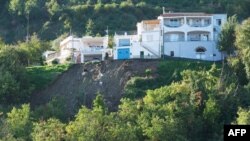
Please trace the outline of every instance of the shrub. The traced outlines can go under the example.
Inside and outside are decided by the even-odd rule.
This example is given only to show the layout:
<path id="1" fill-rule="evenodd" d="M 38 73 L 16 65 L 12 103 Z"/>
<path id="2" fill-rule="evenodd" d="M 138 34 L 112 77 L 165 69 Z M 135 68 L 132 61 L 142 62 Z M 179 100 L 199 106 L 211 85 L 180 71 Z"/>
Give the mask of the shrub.
<path id="1" fill-rule="evenodd" d="M 59 60 L 58 59 L 54 59 L 52 62 L 53 65 L 59 64 Z"/>
<path id="2" fill-rule="evenodd" d="M 67 56 L 66 61 L 70 62 L 72 59 L 72 57 L 68 57 Z"/>
<path id="3" fill-rule="evenodd" d="M 146 77 L 148 77 L 152 74 L 152 70 L 150 69 L 146 69 L 145 72 Z"/>

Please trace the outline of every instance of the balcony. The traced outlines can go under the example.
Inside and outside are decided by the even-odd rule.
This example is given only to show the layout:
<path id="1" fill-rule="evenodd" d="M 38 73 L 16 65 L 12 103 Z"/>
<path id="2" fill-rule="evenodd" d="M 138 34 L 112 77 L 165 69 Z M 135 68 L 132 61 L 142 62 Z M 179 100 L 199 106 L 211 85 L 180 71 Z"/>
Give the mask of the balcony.
<path id="1" fill-rule="evenodd" d="M 122 47 L 131 46 L 130 39 L 119 39 L 119 45 L 118 43 L 119 47 Z"/>
<path id="2" fill-rule="evenodd" d="M 102 54 L 103 46 L 89 46 L 89 48 L 85 48 L 82 50 L 80 50 L 84 53 L 82 54 Z"/>
<path id="3" fill-rule="evenodd" d="M 184 23 L 184 18 L 174 18 L 172 19 L 164 19 L 164 25 L 168 27 L 173 27 L 174 28 L 182 26 Z"/>
<path id="4" fill-rule="evenodd" d="M 187 40 L 190 41 L 209 41 L 210 39 L 210 33 L 208 32 L 189 32 L 187 35 Z"/>
<path id="5" fill-rule="evenodd" d="M 185 40 L 185 36 L 184 32 L 167 32 L 169 33 L 165 33 L 164 36 L 164 42 L 171 42 L 184 41 Z"/>
<path id="6" fill-rule="evenodd" d="M 191 27 L 207 27 L 211 25 L 211 18 L 187 18 L 187 25 L 189 25 Z"/>

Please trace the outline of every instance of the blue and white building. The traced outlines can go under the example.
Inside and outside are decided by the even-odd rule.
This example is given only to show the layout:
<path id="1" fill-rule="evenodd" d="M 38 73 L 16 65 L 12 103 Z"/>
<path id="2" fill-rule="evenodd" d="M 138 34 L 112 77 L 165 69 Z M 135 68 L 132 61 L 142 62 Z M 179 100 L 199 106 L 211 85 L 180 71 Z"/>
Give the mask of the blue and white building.
<path id="1" fill-rule="evenodd" d="M 163 38 L 163 45 L 164 47 L 163 54 L 167 56 L 177 57 L 184 58 L 197 59 L 213 61 L 217 61 L 223 59 L 221 53 L 217 48 L 218 36 L 221 30 L 221 26 L 227 21 L 227 14 L 217 14 L 195 13 L 165 13 L 158 17 L 161 21 L 161 26 Z"/>
<path id="2" fill-rule="evenodd" d="M 114 59 L 127 59 L 144 58 L 153 59 L 160 58 L 161 56 L 161 52 L 160 37 L 161 39 L 160 32 L 160 20 L 146 20 L 137 24 L 137 33 L 135 34 L 130 34 L 126 33 L 118 35 L 119 34 L 115 34 L 114 39 L 115 44 L 114 49 Z"/>
<path id="3" fill-rule="evenodd" d="M 130 35 L 126 34 L 120 35 L 115 35 L 114 38 L 115 45 L 113 50 L 114 52 L 114 59 L 122 59 L 145 58 L 160 58 L 163 56 L 175 57 L 184 58 L 205 60 L 214 61 L 222 60 L 224 58 L 217 48 L 217 43 L 219 34 L 221 30 L 222 25 L 227 21 L 227 14 L 217 14 L 195 13 L 165 13 L 160 15 L 157 20 L 146 20 L 141 22 L 137 24 L 137 34 Z"/>

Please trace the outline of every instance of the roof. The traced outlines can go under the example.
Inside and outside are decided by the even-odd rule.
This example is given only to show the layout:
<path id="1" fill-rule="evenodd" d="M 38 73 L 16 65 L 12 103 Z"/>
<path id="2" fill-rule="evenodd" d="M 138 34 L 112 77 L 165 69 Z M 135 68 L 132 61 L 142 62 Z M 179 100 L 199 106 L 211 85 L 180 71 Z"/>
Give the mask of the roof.
<path id="1" fill-rule="evenodd" d="M 60 46 L 62 46 L 69 42 L 70 41 L 80 41 L 81 38 L 76 38 L 72 36 L 68 36 L 68 37 L 64 39 L 64 40 L 60 42 Z"/>
<path id="2" fill-rule="evenodd" d="M 180 16 L 178 17 L 183 16 L 212 16 L 212 14 L 202 13 L 167 13 L 160 15 L 163 17 L 177 17 Z"/>
<path id="3" fill-rule="evenodd" d="M 94 37 L 88 36 L 84 36 L 83 38 L 82 36 L 82 41 L 85 42 L 103 42 L 105 38 L 106 37 Z"/>
<path id="4" fill-rule="evenodd" d="M 160 24 L 160 20 L 143 20 L 142 22 L 145 24 Z"/>

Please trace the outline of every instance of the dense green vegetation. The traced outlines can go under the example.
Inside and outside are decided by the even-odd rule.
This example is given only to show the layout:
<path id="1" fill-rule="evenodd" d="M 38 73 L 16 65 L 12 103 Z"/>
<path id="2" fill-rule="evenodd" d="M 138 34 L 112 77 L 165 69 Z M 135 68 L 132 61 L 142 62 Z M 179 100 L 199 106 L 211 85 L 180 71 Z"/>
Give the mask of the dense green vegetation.
<path id="1" fill-rule="evenodd" d="M 125 89 L 126 93 L 126 97 L 132 99 L 137 98 L 141 98 L 145 96 L 147 90 L 151 90 L 164 86 L 171 84 L 171 83 L 180 81 L 182 79 L 181 74 L 183 70 L 192 69 L 192 70 L 201 71 L 206 71 L 210 69 L 213 62 L 199 61 L 190 60 L 174 59 L 168 58 L 167 61 L 161 61 L 158 67 L 157 72 L 159 76 L 155 77 L 152 73 L 146 73 L 151 69 L 145 70 L 145 73 L 146 77 L 134 77 L 129 80 L 127 84 Z M 222 67 L 220 63 L 216 63 L 217 67 L 218 68 Z"/>
<path id="2" fill-rule="evenodd" d="M 117 112 L 110 113 L 105 107 L 105 103 L 101 95 L 97 96 L 93 103 L 93 109 L 88 109 L 83 106 L 79 111 L 74 120 L 62 123 L 61 121 L 53 117 L 43 120 L 37 117 L 37 113 L 30 110 L 29 105 L 23 105 L 19 108 L 13 108 L 7 115 L 3 117 L 1 125 L 0 136 L 3 140 L 13 140 L 17 139 L 32 140 L 104 140 L 119 140 L 123 141 L 128 140 L 193 140 L 197 141 L 204 140 L 222 140 L 223 124 L 238 123 L 245 124 L 249 124 L 249 112 L 246 108 L 250 105 L 249 86 L 238 88 L 236 97 L 235 95 L 236 85 L 228 80 L 237 78 L 232 74 L 223 83 L 220 78 L 221 70 L 214 65 L 208 70 L 197 70 L 199 71 L 186 70 L 181 73 L 181 80 L 154 90 L 149 90 L 143 98 L 135 99 L 126 98 L 122 99 L 121 103 Z M 237 113 L 239 116 L 237 119 Z"/>
<path id="3" fill-rule="evenodd" d="M 49 85 L 50 83 L 51 82 L 63 72 L 67 70 L 70 66 L 69 64 L 65 64 L 63 65 L 45 66 L 39 66 L 27 67 L 26 69 L 29 76 L 30 81 L 34 86 L 36 90 L 38 90 L 44 88 L 44 87 Z"/>
<path id="4" fill-rule="evenodd" d="M 34 86 L 31 82 L 32 80 L 27 73 L 27 71 L 26 67 L 32 65 L 39 65 L 43 64 L 42 53 L 43 52 L 48 48 L 48 43 L 39 40 L 36 35 L 33 35 L 30 40 L 29 42 L 20 42 L 16 45 L 15 46 L 11 45 L 8 45 L 1 41 L 0 42 L 0 103 L 9 104 L 17 104 L 29 101 L 30 94 L 34 90 Z"/>
<path id="5" fill-rule="evenodd" d="M 249 16 L 249 0 L 238 1 L 232 0 L 170 0 L 166 1 L 146 0 L 54 0 L 47 1 L 31 0 L 1 0 L 0 5 L 1 12 L 0 27 L 0 36 L 4 39 L 0 41 L 0 140 L 33 140 L 37 141 L 48 140 L 73 140 L 94 141 L 99 140 L 120 141 L 149 140 L 154 141 L 165 140 L 196 141 L 223 141 L 223 124 L 250 124 L 250 23 L 250 19 L 246 19 L 242 23 L 238 22 L 236 17 L 232 17 L 223 28 L 218 47 L 228 58 L 221 63 L 216 64 L 212 62 L 172 60 L 165 60 L 160 63 L 156 74 L 152 73 L 151 67 L 145 70 L 145 77 L 134 77 L 126 85 L 126 96 L 122 98 L 118 110 L 114 112 L 108 111 L 102 95 L 98 94 L 91 109 L 82 106 L 74 118 L 66 117 L 62 109 L 66 108 L 63 97 L 52 99 L 48 104 L 31 109 L 29 104 L 23 104 L 30 102 L 30 96 L 34 90 L 41 89 L 45 87 L 62 72 L 68 69 L 71 65 L 43 66 L 33 66 L 37 65 L 43 65 L 42 52 L 50 47 L 49 42 L 39 40 L 48 40 L 53 39 L 70 30 L 75 34 L 79 35 L 86 34 L 90 35 L 103 34 L 107 24 L 111 30 L 131 30 L 138 20 L 154 18 L 161 13 L 161 6 L 165 6 L 167 10 L 184 11 L 226 12 L 231 15 L 237 14 L 239 19 L 243 19 Z M 26 42 L 16 42 L 23 39 L 26 34 L 26 26 L 28 19 L 30 23 L 30 33 L 37 32 Z M 7 44 L 15 42 L 15 45 Z"/>
<path id="6" fill-rule="evenodd" d="M 29 25 L 29 34 L 37 33 L 38 36 L 43 40 L 49 40 L 54 39 L 63 34 L 71 32 L 79 36 L 85 34 L 95 35 L 98 34 L 104 35 L 108 25 L 111 34 L 115 32 L 115 31 L 134 30 L 136 29 L 136 22 L 147 19 L 154 19 L 162 13 L 162 6 L 166 7 L 166 11 L 193 12 L 226 13 L 229 15 L 237 14 L 240 20 L 247 18 L 250 14 L 249 5 L 250 7 L 250 1 L 246 0 L 234 1 L 236 0 L 42 0 L 44 1 L 36 0 L 1 0 L 0 5 L 0 17 L 1 15 L 0 24 L 0 37 L 4 39 L 5 42 L 11 43 L 26 39 L 27 31 L 27 25 Z M 89 24 L 91 20 L 94 24 Z"/>

